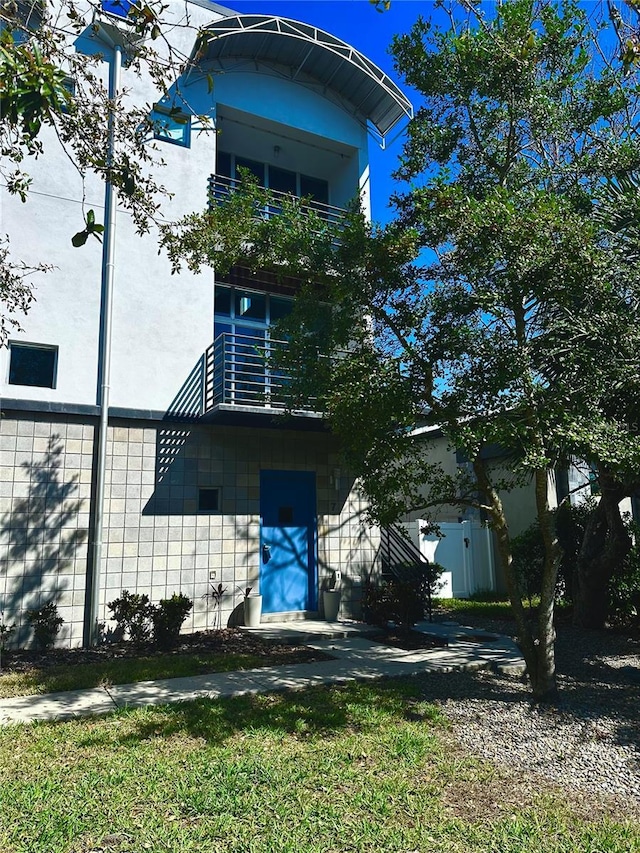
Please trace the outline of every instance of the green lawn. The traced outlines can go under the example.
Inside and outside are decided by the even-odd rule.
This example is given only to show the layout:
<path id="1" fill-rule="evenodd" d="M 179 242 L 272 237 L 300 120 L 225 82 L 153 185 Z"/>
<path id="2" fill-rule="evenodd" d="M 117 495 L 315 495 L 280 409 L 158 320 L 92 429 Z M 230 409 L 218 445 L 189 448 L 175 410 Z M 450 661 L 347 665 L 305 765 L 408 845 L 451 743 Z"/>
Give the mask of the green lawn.
<path id="1" fill-rule="evenodd" d="M 218 701 L 202 700 L 181 705 L 114 713 L 106 718 L 0 729 L 0 849 L 5 853 L 78 853 L 101 849 L 109 853 L 208 853 L 212 851 L 328 853 L 335 851 L 449 853 L 594 853 L 626 853 L 640 848 L 640 825 L 609 819 L 586 798 L 572 803 L 563 792 L 537 783 L 519 788 L 515 779 L 457 749 L 441 714 L 423 699 L 426 680 L 414 679 Z"/>
<path id="2" fill-rule="evenodd" d="M 456 599 L 434 599 L 434 610 L 443 609 L 454 619 L 462 620 L 466 617 L 479 616 L 483 618 L 507 620 L 512 619 L 511 603 L 507 600 L 492 600 Z M 528 609 L 528 602 L 523 602 L 525 609 Z"/>
<path id="3" fill-rule="evenodd" d="M 89 664 L 70 664 L 54 666 L 41 669 L 35 667 L 23 672 L 5 672 L 0 674 L 0 698 L 96 687 L 102 684 L 123 684 L 141 681 L 247 669 L 266 665 L 265 658 L 257 655 L 224 652 L 155 656 L 121 659 Z"/>

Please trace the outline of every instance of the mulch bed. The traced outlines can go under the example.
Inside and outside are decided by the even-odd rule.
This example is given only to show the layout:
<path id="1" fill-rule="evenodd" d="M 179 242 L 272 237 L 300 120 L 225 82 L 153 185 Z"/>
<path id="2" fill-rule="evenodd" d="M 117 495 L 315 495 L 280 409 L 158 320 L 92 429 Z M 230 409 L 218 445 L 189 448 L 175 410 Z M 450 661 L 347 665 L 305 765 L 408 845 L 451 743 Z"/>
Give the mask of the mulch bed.
<path id="1" fill-rule="evenodd" d="M 2 672 L 25 672 L 32 668 L 45 669 L 63 665 L 94 664 L 117 660 L 145 657 L 161 657 L 194 654 L 242 654 L 253 655 L 263 659 L 265 666 L 331 660 L 330 656 L 302 645 L 275 642 L 262 639 L 253 634 L 232 628 L 213 631 L 205 631 L 181 635 L 179 646 L 169 651 L 163 651 L 150 644 L 136 645 L 124 642 L 107 644 L 91 649 L 52 649 L 45 653 L 35 650 L 5 650 L 2 656 Z"/>
<path id="2" fill-rule="evenodd" d="M 413 651 L 425 649 L 443 648 L 448 645 L 446 640 L 417 631 L 412 630 L 408 632 L 398 631 L 392 629 L 379 634 L 369 636 L 368 639 L 384 645 L 407 651 Z"/>

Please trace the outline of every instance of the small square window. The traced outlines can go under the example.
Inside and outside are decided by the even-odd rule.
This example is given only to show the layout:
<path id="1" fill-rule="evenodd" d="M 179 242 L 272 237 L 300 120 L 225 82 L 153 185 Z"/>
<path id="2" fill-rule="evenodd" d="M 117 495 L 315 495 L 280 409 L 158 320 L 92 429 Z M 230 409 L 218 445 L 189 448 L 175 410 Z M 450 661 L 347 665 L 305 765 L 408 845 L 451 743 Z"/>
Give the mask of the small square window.
<path id="1" fill-rule="evenodd" d="M 278 509 L 278 523 L 281 525 L 289 525 L 293 524 L 293 506 L 280 506 Z"/>
<path id="2" fill-rule="evenodd" d="M 199 501 L 198 508 L 199 512 L 215 512 L 219 510 L 219 489 L 215 488 L 201 488 L 199 491 Z"/>
<path id="3" fill-rule="evenodd" d="M 151 115 L 154 131 L 154 138 L 185 147 L 190 147 L 190 132 L 191 128 L 190 117 L 177 107 L 167 107 L 155 104 Z"/>
<path id="4" fill-rule="evenodd" d="M 10 343 L 9 384 L 50 388 L 56 388 L 57 359 L 58 351 L 57 347 Z"/>

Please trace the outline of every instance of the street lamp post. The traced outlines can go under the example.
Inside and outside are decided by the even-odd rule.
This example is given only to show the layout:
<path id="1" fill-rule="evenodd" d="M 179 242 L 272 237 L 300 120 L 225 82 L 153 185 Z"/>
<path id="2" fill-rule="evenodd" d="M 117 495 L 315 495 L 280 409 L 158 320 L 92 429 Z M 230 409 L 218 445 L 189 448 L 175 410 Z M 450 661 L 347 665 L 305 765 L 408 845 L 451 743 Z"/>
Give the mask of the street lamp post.
<path id="1" fill-rule="evenodd" d="M 109 106 L 107 147 L 107 177 L 105 183 L 105 201 L 103 243 L 101 275 L 100 329 L 98 355 L 97 401 L 99 417 L 95 435 L 94 464 L 92 480 L 93 506 L 90 534 L 83 637 L 83 646 L 95 645 L 98 640 L 98 611 L 99 607 L 103 535 L 111 362 L 112 305 L 115 264 L 115 231 L 118 195 L 117 189 L 111 181 L 110 172 L 114 158 L 117 117 L 117 98 L 119 92 L 125 45 L 131 45 L 131 33 L 120 13 L 114 13 L 107 0 L 102 6 L 109 14 L 101 16 L 95 31 L 95 37 L 111 49 L 108 90 Z M 119 18 L 116 25 L 109 20 L 114 17 Z"/>

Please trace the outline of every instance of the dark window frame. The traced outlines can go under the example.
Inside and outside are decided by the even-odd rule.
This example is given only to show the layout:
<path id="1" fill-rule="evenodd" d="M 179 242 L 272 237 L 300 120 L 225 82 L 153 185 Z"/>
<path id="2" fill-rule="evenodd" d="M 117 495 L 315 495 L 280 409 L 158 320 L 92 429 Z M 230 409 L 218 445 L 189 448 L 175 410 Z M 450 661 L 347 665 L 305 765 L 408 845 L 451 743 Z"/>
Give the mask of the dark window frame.
<path id="1" fill-rule="evenodd" d="M 330 182 L 326 179 L 313 176 L 264 161 L 256 161 L 228 151 L 218 150 L 216 157 L 224 157 L 224 167 L 221 163 L 221 169 L 231 174 L 227 175 L 218 170 L 218 162 L 216 158 L 216 174 L 223 177 L 227 177 L 234 181 L 239 179 L 238 170 L 238 161 L 241 161 L 239 165 L 251 168 L 248 164 L 253 164 L 262 168 L 264 177 L 259 178 L 260 185 L 266 188 L 271 188 L 271 168 L 277 172 L 287 173 L 296 177 L 296 192 L 292 193 L 294 197 L 301 198 L 305 197 L 301 185 L 306 182 L 322 184 L 325 191 L 326 200 L 312 200 L 321 207 L 326 206 L 331 206 L 331 189 Z"/>
<path id="2" fill-rule="evenodd" d="M 220 488 L 218 487 L 200 487 L 198 491 L 198 512 L 204 514 L 211 514 L 220 512 L 221 501 Z M 203 497 L 207 496 L 210 498 L 215 495 L 215 500 L 210 503 L 216 505 L 203 506 L 203 503 L 207 503 L 207 500 L 203 501 Z"/>
<path id="3" fill-rule="evenodd" d="M 14 341 L 9 341 L 9 357 L 8 384 L 24 387 L 32 387 L 49 388 L 55 390 L 57 386 L 57 382 L 59 351 L 58 346 Z M 51 365 L 51 380 L 45 383 L 41 382 L 32 382 L 16 381 L 15 373 L 20 368 L 13 364 L 13 355 L 19 351 L 26 352 L 47 352 L 53 354 L 53 362 Z"/>

